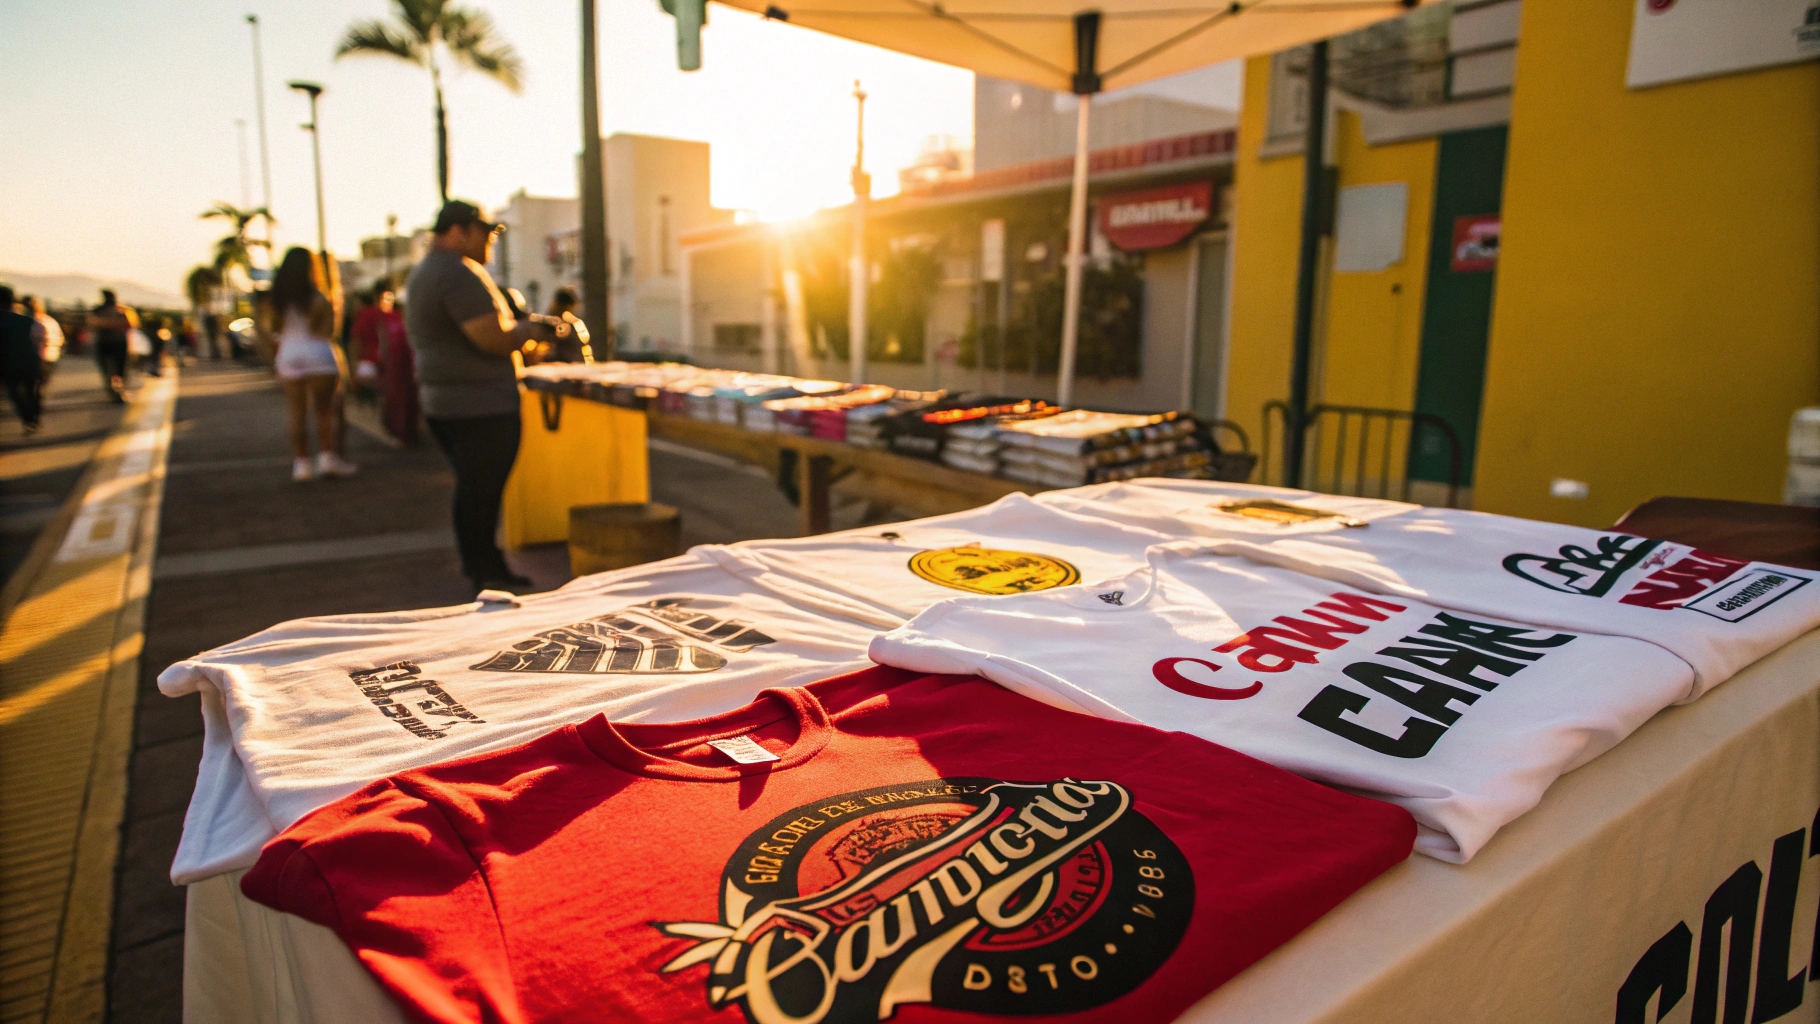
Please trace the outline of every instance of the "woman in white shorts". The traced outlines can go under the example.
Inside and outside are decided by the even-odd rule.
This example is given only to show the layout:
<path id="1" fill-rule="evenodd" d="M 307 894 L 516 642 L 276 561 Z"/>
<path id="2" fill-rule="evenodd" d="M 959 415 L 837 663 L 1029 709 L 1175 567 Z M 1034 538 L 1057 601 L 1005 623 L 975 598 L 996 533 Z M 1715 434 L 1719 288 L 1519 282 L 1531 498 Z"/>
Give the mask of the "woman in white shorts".
<path id="1" fill-rule="evenodd" d="M 315 253 L 295 246 L 287 252 L 259 311 L 261 328 L 277 341 L 275 368 L 287 398 L 294 481 L 307 481 L 316 476 L 350 477 L 358 468 L 337 456 L 338 401 L 346 372 L 345 357 L 333 342 L 334 308 L 322 289 L 323 275 Z M 307 419 L 315 419 L 318 452 L 312 463 L 308 442 Z"/>

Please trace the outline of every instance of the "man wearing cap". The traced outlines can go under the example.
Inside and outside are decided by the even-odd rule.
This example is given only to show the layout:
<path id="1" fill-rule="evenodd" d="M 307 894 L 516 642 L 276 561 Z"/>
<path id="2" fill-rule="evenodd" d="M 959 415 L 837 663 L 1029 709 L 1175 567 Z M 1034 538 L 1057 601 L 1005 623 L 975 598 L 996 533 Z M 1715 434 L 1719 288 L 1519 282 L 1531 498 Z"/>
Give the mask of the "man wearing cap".
<path id="1" fill-rule="evenodd" d="M 434 226 L 434 245 L 412 272 L 407 285 L 406 332 L 414 353 L 422 407 L 429 429 L 455 470 L 454 526 L 464 573 L 478 589 L 523 590 L 532 581 L 511 572 L 495 541 L 503 494 L 520 442 L 519 393 L 511 353 L 552 333 L 543 325 L 515 318 L 486 269 L 493 238 L 500 229 L 479 206 L 456 199 L 443 205 Z"/>

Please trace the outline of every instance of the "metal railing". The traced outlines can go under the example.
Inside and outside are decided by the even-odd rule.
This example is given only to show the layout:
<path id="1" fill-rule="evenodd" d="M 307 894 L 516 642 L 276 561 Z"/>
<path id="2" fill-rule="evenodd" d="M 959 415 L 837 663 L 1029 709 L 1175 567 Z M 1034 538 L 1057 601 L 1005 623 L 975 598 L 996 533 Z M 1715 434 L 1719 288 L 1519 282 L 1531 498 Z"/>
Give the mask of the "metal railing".
<path id="1" fill-rule="evenodd" d="M 1408 471 L 1418 452 L 1429 453 L 1438 442 L 1445 450 L 1447 467 L 1445 506 L 1457 508 L 1464 455 L 1457 433 L 1445 419 L 1430 413 L 1340 405 L 1317 405 L 1310 408 L 1304 426 L 1304 450 L 1302 480 L 1291 482 L 1283 480 L 1282 454 L 1272 447 L 1278 429 L 1287 436 L 1290 409 L 1284 401 L 1273 400 L 1264 404 L 1260 457 L 1264 482 L 1330 493 L 1409 501 L 1414 479 Z"/>

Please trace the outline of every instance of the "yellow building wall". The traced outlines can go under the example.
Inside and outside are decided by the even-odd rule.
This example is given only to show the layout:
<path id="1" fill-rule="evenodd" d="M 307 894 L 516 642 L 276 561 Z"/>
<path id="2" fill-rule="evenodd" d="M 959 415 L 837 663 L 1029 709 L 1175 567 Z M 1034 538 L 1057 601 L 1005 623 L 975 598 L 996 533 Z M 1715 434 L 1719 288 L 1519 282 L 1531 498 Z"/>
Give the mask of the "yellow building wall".
<path id="1" fill-rule="evenodd" d="M 1226 382 L 1226 416 L 1244 427 L 1258 445 L 1262 429 L 1261 408 L 1266 401 L 1287 399 L 1293 339 L 1295 288 L 1303 161 L 1295 157 L 1260 160 L 1259 148 L 1266 135 L 1270 58 L 1264 55 L 1246 61 L 1243 103 L 1234 173 L 1231 287 Z M 1281 452 L 1281 436 L 1273 441 Z"/>
<path id="2" fill-rule="evenodd" d="M 1318 402 L 1405 410 L 1413 408 L 1419 354 L 1438 149 L 1434 138 L 1375 146 L 1365 145 L 1356 115 L 1341 111 L 1336 124 L 1335 153 L 1340 187 L 1402 182 L 1409 186 L 1403 260 L 1379 272 L 1333 273 L 1329 284 Z"/>
<path id="3" fill-rule="evenodd" d="M 1317 321 L 1311 401 L 1401 409 L 1412 408 L 1419 351 L 1438 143 L 1431 139 L 1377 146 L 1366 146 L 1355 114 L 1340 111 L 1335 126 L 1335 153 L 1340 187 L 1397 182 L 1410 186 L 1403 260 L 1380 272 L 1331 274 L 1323 285 L 1324 315 Z M 1247 61 L 1244 104 L 1235 170 L 1233 278 L 1226 414 L 1257 436 L 1264 402 L 1287 399 L 1293 340 L 1295 292 L 1303 181 L 1301 156 L 1259 157 L 1265 135 L 1270 58 L 1260 57 Z M 1278 453 L 1282 443 L 1280 435 L 1272 440 Z"/>
<path id="4" fill-rule="evenodd" d="M 1632 91 L 1624 87 L 1632 4 L 1608 3 L 1524 3 L 1506 176 L 1502 243 L 1477 464 L 1475 506 L 1484 510 L 1589 525 L 1607 525 L 1636 503 L 1658 494 L 1779 501 L 1789 414 L 1820 397 L 1820 67 L 1804 64 Z M 1588 500 L 1553 499 L 1548 486 L 1558 476 L 1589 483 Z"/>

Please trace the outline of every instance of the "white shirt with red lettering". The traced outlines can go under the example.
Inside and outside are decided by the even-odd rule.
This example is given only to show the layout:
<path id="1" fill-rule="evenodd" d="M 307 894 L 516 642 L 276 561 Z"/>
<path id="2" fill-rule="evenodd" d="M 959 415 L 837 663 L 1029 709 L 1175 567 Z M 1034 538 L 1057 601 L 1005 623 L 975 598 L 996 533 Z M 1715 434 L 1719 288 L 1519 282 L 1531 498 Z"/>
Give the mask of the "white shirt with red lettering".
<path id="1" fill-rule="evenodd" d="M 1646 539 L 1622 533 L 1475 512 L 1200 481 L 1145 480 L 1043 495 L 1043 501 L 1065 511 L 1156 531 L 1223 541 L 1221 550 L 1312 574 L 1370 592 L 1420 599 L 1439 606 L 1578 632 L 1599 632 L 1651 641 L 1677 654 L 1694 668 L 1697 682 L 1684 699 L 1691 701 L 1765 655 L 1820 625 L 1820 573 L 1737 559 L 1672 542 Z M 1352 528 L 1332 518 L 1284 526 L 1219 511 L 1219 503 L 1259 497 L 1337 511 L 1366 523 Z"/>
<path id="2" fill-rule="evenodd" d="M 1146 568 L 1087 587 L 999 598 L 959 598 L 933 606 L 906 625 L 874 638 L 869 653 L 878 663 L 932 673 L 976 673 L 1046 703 L 1088 714 L 1187 732 L 1322 782 L 1396 803 L 1410 810 L 1422 827 L 1416 848 L 1443 861 L 1467 861 L 1499 828 L 1534 806 L 1557 777 L 1609 749 L 1662 708 L 1687 695 L 1694 673 L 1680 657 L 1643 641 L 1452 611 L 1402 596 L 1371 594 L 1240 557 L 1210 554 L 1203 543 L 1180 542 L 1153 548 Z"/>

